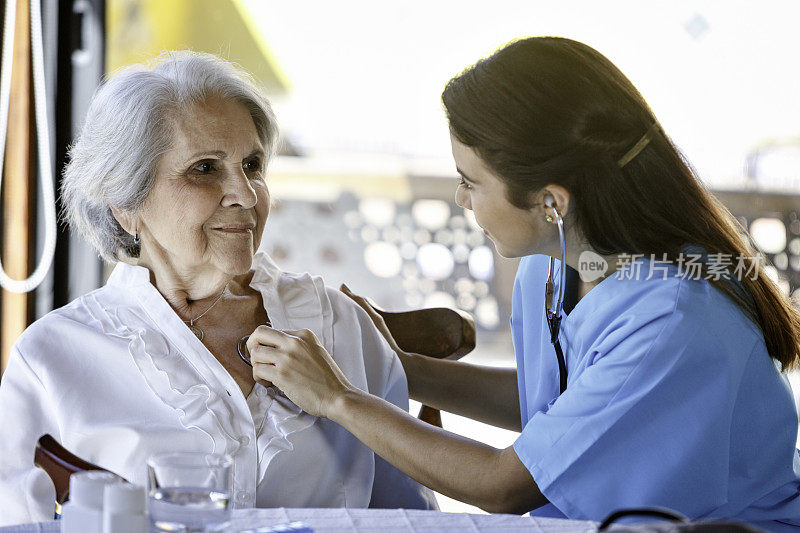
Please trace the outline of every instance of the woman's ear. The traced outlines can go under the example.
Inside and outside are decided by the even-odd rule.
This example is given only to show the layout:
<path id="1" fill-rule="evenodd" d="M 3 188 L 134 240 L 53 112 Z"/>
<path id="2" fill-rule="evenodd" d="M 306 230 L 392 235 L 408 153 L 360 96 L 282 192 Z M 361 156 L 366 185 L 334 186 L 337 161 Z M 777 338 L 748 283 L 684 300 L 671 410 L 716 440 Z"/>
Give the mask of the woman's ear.
<path id="1" fill-rule="evenodd" d="M 134 235 L 140 232 L 141 222 L 138 216 L 129 211 L 120 209 L 114 206 L 109 206 L 114 217 L 123 229 L 131 235 Z"/>
<path id="2" fill-rule="evenodd" d="M 549 212 L 552 208 L 556 209 L 562 218 L 566 217 L 570 211 L 570 203 L 571 195 L 569 191 L 560 185 L 552 184 L 546 186 L 540 191 L 541 205 L 545 212 Z"/>

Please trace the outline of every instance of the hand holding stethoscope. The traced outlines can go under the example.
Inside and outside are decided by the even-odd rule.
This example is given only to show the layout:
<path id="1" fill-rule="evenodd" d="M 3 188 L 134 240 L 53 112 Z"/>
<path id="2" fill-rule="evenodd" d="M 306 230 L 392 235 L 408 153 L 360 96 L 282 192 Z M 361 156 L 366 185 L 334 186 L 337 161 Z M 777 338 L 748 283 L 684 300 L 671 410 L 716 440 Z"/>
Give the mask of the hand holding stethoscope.
<path id="1" fill-rule="evenodd" d="M 243 361 L 252 368 L 253 364 L 249 350 L 247 346 L 247 342 L 252 335 L 249 334 L 242 337 L 237 344 L 237 352 L 241 360 Z M 268 389 L 273 389 L 278 394 L 285 397 L 285 393 L 279 388 L 270 382 L 262 380 L 261 383 Z M 273 323 L 267 318 L 265 325 L 266 327 L 271 328 Z"/>

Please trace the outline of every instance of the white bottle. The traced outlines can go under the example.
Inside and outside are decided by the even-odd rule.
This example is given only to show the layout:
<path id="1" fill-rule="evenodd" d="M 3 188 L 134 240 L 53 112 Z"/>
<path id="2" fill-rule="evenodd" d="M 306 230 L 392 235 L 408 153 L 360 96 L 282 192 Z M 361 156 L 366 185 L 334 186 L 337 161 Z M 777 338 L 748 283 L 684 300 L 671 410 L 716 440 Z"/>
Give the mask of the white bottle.
<path id="1" fill-rule="evenodd" d="M 145 504 L 146 500 L 144 487 L 127 483 L 117 483 L 106 486 L 104 491 L 103 512 L 103 533 L 147 533 L 147 519 L 145 511 Z"/>
<path id="2" fill-rule="evenodd" d="M 89 471 L 72 474 L 70 478 L 70 500 L 64 504 L 62 513 L 61 526 L 61 533 L 103 533 L 103 500 L 105 487 L 110 484 L 120 483 L 119 477 L 111 473 L 102 471 Z"/>

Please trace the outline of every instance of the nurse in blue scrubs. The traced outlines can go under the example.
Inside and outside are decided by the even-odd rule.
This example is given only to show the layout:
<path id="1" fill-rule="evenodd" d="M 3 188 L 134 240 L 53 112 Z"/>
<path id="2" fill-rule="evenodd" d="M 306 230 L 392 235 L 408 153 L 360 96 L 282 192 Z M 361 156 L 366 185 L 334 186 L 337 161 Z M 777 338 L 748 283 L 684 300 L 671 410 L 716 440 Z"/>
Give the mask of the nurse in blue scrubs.
<path id="1" fill-rule="evenodd" d="M 439 492 L 490 511 L 597 520 L 618 509 L 654 506 L 671 508 L 695 519 L 731 519 L 755 523 L 771 530 L 792 530 L 800 517 L 800 457 L 796 448 L 798 419 L 785 371 L 796 367 L 800 358 L 800 313 L 767 275 L 735 219 L 702 186 L 631 82 L 606 58 L 588 46 L 568 39 L 544 37 L 515 41 L 451 79 L 442 96 L 450 124 L 453 154 L 461 180 L 456 193 L 457 204 L 471 210 L 502 256 L 522 258 L 514 288 L 512 323 L 517 369 L 500 369 L 426 358 L 400 351 L 377 315 L 371 315 L 401 358 L 412 397 L 428 405 L 521 432 L 514 445 L 502 451 L 426 424 L 394 406 L 351 386 L 312 332 L 257 329 L 249 340 L 256 379 L 272 381 L 307 412 L 339 423 L 394 466 Z M 565 308 L 566 264 L 581 274 L 570 288 L 578 302 Z M 369 313 L 361 298 L 350 294 Z"/>

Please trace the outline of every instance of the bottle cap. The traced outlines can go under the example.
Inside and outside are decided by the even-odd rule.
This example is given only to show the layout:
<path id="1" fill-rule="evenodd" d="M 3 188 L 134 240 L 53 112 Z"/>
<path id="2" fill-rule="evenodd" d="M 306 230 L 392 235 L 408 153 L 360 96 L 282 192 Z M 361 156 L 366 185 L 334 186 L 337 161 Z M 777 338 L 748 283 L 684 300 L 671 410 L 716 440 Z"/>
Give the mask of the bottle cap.
<path id="1" fill-rule="evenodd" d="M 119 477 L 109 472 L 101 471 L 87 471 L 73 474 L 70 477 L 70 501 L 75 505 L 102 510 L 104 489 L 106 485 L 119 482 Z"/>
<path id="2" fill-rule="evenodd" d="M 124 482 L 106 485 L 104 491 L 104 512 L 114 514 L 144 514 L 146 501 L 145 491 L 144 487 Z"/>

